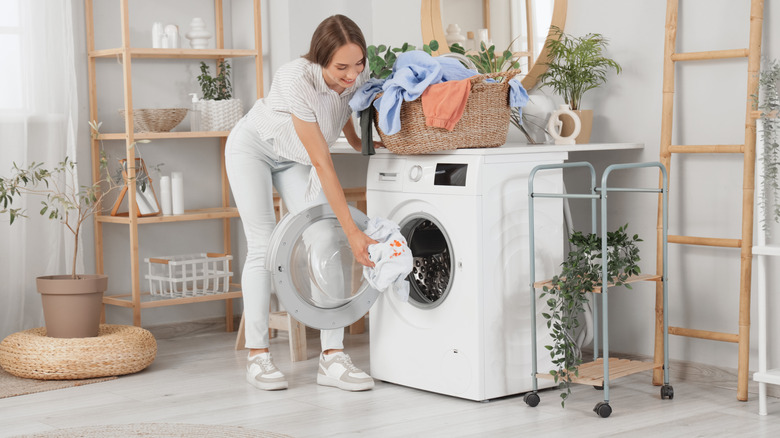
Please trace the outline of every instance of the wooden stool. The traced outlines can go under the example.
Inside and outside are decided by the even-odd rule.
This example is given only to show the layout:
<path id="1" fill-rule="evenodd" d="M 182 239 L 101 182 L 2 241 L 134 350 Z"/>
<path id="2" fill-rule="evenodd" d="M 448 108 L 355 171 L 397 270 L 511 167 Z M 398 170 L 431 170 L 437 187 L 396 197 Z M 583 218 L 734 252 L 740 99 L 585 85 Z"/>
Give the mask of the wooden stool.
<path id="1" fill-rule="evenodd" d="M 269 319 L 269 338 L 273 336 L 270 332 L 275 329 L 287 331 L 289 335 L 290 353 L 292 362 L 307 360 L 306 326 L 293 318 L 283 311 L 279 312 L 270 312 Z M 366 187 L 357 187 L 344 189 L 344 194 L 348 203 L 353 202 L 356 208 L 365 213 L 366 209 Z M 242 314 L 235 345 L 236 350 L 245 349 L 245 315 Z M 278 222 L 287 211 L 278 193 L 274 192 L 274 208 Z M 361 334 L 365 332 L 365 316 L 350 326 L 350 334 Z"/>
<path id="2" fill-rule="evenodd" d="M 307 360 L 307 350 L 306 329 L 305 325 L 290 317 L 287 312 L 270 312 L 269 317 L 269 337 L 271 337 L 271 331 L 275 329 L 287 331 L 289 335 L 290 356 L 292 362 L 303 361 Z M 237 336 L 235 348 L 237 350 L 245 349 L 245 315 L 242 314 Z"/>

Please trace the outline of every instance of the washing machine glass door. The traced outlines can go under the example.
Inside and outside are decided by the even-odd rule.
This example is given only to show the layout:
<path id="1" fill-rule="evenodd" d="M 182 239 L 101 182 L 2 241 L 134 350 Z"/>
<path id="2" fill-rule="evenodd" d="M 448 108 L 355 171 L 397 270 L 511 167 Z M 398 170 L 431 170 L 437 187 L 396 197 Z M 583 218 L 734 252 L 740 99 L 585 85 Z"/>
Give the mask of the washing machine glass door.
<path id="1" fill-rule="evenodd" d="M 380 293 L 368 284 L 362 276 L 363 266 L 355 261 L 346 236 L 330 206 L 325 204 L 312 207 L 296 215 L 287 215 L 276 227 L 270 239 L 267 267 L 271 272 L 273 284 L 277 295 L 285 310 L 294 318 L 307 326 L 319 329 L 332 329 L 348 326 L 365 315 Z M 369 219 L 360 211 L 350 206 L 351 216 L 361 230 L 365 230 Z"/>

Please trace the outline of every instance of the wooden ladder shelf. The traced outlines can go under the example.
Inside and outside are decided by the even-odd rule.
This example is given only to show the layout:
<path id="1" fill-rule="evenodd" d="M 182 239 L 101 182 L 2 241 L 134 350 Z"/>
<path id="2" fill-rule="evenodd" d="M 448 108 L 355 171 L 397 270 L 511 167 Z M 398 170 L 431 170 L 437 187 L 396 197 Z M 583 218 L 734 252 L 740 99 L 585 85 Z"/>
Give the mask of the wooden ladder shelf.
<path id="1" fill-rule="evenodd" d="M 741 401 L 747 400 L 750 323 L 750 302 L 752 259 L 756 128 L 753 121 L 758 115 L 753 111 L 754 95 L 757 91 L 763 18 L 763 0 L 751 0 L 750 5 L 750 19 L 749 42 L 747 49 L 724 50 L 684 53 L 676 52 L 679 0 L 667 0 L 663 78 L 663 104 L 660 155 L 660 161 L 670 173 L 672 154 L 728 153 L 733 154 L 743 154 L 743 196 L 741 204 L 742 220 L 740 237 L 731 239 L 689 236 L 668 235 L 668 243 L 740 249 L 739 327 L 737 333 L 725 333 L 669 326 L 669 334 L 734 343 L 738 343 L 738 380 L 737 399 Z M 675 63 L 686 61 L 717 60 L 736 57 L 747 58 L 748 66 L 744 144 L 734 145 L 672 145 L 673 112 L 675 85 Z M 661 199 L 659 195 L 657 239 L 659 249 L 662 241 Z M 655 348 L 656 355 L 660 355 L 664 348 L 663 338 L 657 328 Z M 662 376 L 661 370 L 654 370 L 654 384 L 660 384 Z M 658 284 L 656 291 L 656 303 L 661 304 L 662 286 Z M 660 271 L 663 262 L 663 253 L 658 251 L 657 266 Z"/>

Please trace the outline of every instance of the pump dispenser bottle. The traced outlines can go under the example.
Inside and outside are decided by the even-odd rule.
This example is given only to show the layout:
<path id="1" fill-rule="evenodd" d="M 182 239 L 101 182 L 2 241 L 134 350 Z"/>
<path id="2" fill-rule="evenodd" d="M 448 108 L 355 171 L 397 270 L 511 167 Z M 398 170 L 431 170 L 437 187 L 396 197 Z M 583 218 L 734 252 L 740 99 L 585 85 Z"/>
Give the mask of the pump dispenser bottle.
<path id="1" fill-rule="evenodd" d="M 197 93 L 189 93 L 192 98 L 191 108 L 189 112 L 190 118 L 190 127 L 192 132 L 197 132 L 201 131 L 201 117 L 200 104 L 198 98 Z"/>

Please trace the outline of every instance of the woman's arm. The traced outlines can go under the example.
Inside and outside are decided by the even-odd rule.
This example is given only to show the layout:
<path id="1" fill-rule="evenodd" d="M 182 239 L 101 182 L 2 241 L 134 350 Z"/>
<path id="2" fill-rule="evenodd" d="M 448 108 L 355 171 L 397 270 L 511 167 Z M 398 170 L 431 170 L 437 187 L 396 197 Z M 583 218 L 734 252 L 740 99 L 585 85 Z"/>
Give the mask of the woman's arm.
<path id="1" fill-rule="evenodd" d="M 355 259 L 362 265 L 373 267 L 374 263 L 369 259 L 368 246 L 377 242 L 370 238 L 359 229 L 352 219 L 342 188 L 337 176 L 327 144 L 317 123 L 304 121 L 292 115 L 293 124 L 297 134 L 306 149 L 319 178 L 326 197 L 348 239 Z"/>
<path id="2" fill-rule="evenodd" d="M 347 121 L 342 130 L 348 142 L 356 151 L 361 152 L 362 150 L 362 144 L 361 139 L 358 135 L 354 126 L 352 116 Z"/>

